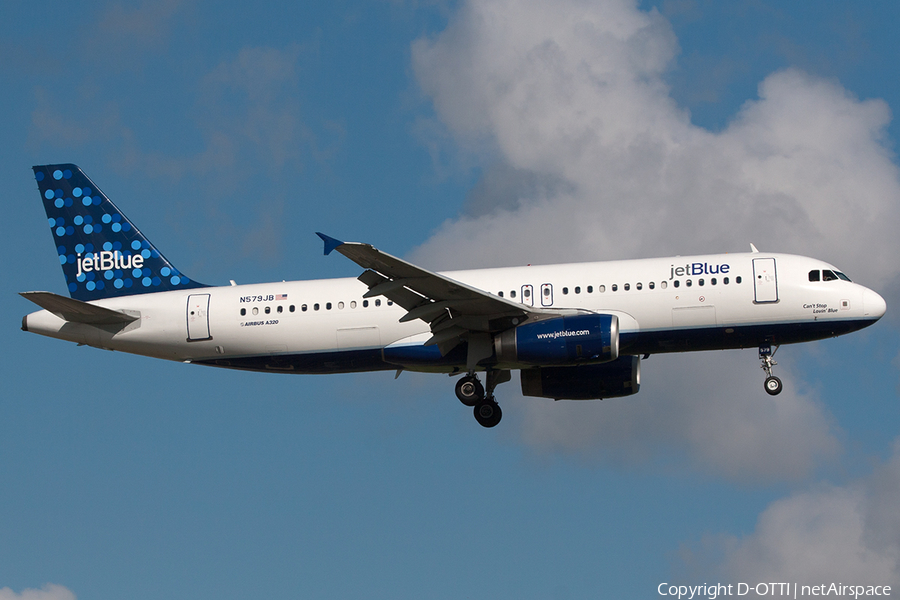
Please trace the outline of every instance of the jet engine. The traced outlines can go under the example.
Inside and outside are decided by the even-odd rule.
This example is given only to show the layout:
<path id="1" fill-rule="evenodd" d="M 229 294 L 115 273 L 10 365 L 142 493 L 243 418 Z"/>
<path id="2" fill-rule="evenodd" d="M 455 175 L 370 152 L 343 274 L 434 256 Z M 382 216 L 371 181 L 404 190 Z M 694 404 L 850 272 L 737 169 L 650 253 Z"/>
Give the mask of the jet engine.
<path id="1" fill-rule="evenodd" d="M 551 365 L 575 365 L 583 363 L 599 363 L 612 361 L 618 358 L 619 346 L 618 318 L 614 315 L 604 314 L 586 314 L 552 318 L 524 324 L 505 331 L 493 338 L 497 358 L 500 363 L 538 366 Z"/>
<path id="2" fill-rule="evenodd" d="M 539 367 L 521 370 L 521 386 L 523 395 L 527 396 L 551 398 L 555 399 L 586 400 L 620 397 L 636 394 L 640 387 L 640 356 L 623 356 L 614 361 L 602 364 L 585 365 L 570 367 Z"/>

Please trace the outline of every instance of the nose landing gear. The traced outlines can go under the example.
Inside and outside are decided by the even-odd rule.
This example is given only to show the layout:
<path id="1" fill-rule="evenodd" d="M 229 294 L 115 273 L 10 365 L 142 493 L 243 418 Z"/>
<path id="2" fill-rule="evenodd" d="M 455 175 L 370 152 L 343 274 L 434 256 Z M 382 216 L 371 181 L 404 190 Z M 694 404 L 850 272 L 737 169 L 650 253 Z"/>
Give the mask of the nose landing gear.
<path id="1" fill-rule="evenodd" d="M 778 394 L 783 390 L 783 385 L 780 379 L 772 374 L 772 367 L 778 363 L 772 358 L 779 347 L 775 346 L 774 351 L 771 346 L 761 346 L 759 349 L 759 357 L 762 362 L 761 368 L 766 372 L 766 378 L 764 384 L 766 392 L 773 396 Z"/>
<path id="2" fill-rule="evenodd" d="M 474 373 L 469 373 L 457 382 L 455 390 L 457 397 L 465 406 L 473 407 L 474 416 L 477 422 L 484 427 L 489 428 L 496 426 L 502 418 L 502 412 L 493 395 L 493 391 L 496 385 L 511 380 L 511 374 L 509 370 L 503 370 L 491 369 L 486 372 L 487 391 Z"/>

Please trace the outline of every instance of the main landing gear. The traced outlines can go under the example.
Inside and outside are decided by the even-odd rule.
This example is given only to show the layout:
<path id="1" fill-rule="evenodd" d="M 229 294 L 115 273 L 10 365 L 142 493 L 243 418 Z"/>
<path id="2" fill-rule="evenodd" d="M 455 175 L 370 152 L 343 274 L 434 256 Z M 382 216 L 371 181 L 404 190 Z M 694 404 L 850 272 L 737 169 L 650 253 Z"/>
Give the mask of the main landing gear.
<path id="1" fill-rule="evenodd" d="M 780 379 L 772 374 L 772 367 L 777 365 L 773 357 L 778 348 L 776 345 L 773 351 L 772 346 L 761 346 L 759 349 L 759 357 L 762 362 L 761 368 L 766 372 L 766 377 L 764 385 L 767 393 L 774 396 L 780 393 L 783 389 L 783 385 Z"/>
<path id="2" fill-rule="evenodd" d="M 489 370 L 486 375 L 487 391 L 474 373 L 470 373 L 462 378 L 457 382 L 455 390 L 458 399 L 465 405 L 473 408 L 474 416 L 477 422 L 484 427 L 489 428 L 496 426 L 502 418 L 502 412 L 493 395 L 494 388 L 500 383 L 507 381 L 511 378 L 510 371 L 506 370 Z"/>

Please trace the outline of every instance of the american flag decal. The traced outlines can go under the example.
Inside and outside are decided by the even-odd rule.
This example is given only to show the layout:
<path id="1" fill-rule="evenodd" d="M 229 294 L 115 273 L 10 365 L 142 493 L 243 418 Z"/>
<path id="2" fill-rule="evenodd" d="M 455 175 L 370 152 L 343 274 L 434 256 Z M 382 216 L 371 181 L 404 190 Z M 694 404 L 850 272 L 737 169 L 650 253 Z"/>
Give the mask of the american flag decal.
<path id="1" fill-rule="evenodd" d="M 279 294 L 275 296 L 275 300 L 277 301 L 280 300 L 287 300 L 287 294 Z"/>

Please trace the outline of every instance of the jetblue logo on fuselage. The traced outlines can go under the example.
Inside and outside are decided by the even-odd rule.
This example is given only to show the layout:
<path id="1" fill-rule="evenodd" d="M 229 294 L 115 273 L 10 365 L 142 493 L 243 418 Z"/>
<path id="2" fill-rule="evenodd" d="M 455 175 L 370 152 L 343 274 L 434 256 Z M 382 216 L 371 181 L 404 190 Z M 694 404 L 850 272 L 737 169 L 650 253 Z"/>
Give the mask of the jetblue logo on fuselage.
<path id="1" fill-rule="evenodd" d="M 676 277 L 705 275 L 726 274 L 730 272 L 730 265 L 725 263 L 721 264 L 711 264 L 704 262 L 689 263 L 684 266 L 679 266 L 671 265 L 670 270 L 670 281 Z"/>
<path id="2" fill-rule="evenodd" d="M 82 257 L 81 253 L 76 258 L 77 266 L 77 276 L 94 271 L 101 271 L 137 269 L 142 269 L 144 262 L 144 257 L 139 254 L 131 254 L 125 255 L 117 250 L 115 251 L 104 251 L 97 253 L 90 253 Z"/>

